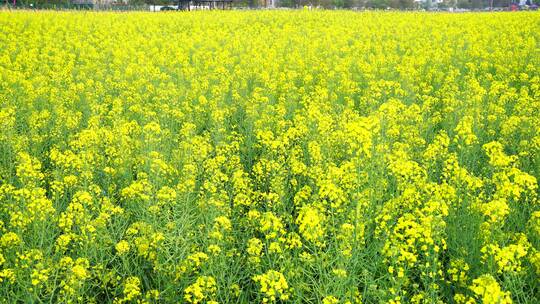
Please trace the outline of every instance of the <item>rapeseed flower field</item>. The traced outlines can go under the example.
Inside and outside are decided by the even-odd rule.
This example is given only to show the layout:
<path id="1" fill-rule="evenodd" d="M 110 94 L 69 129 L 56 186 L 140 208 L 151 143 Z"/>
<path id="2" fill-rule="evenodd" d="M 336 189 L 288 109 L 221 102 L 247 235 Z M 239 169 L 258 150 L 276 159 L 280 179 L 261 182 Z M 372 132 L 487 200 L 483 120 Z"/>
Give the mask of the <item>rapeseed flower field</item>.
<path id="1" fill-rule="evenodd" d="M 540 174 L 540 17 L 537 12 L 445 14 L 381 12 L 286 11 L 147 13 L 5 12 L 0 13 L 0 300 L 7 303 L 479 303 L 540 303 L 540 209 L 538 181 Z"/>

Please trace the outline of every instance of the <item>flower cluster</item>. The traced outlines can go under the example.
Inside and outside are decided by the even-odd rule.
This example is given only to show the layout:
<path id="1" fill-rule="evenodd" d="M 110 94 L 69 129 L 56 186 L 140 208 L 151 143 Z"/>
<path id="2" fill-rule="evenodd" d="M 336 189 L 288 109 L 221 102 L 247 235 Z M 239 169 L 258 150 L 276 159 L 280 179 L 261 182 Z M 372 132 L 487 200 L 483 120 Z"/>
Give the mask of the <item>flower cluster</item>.
<path id="1" fill-rule="evenodd" d="M 283 274 L 277 271 L 273 270 L 266 271 L 266 273 L 252 277 L 254 278 L 252 279 L 260 284 L 260 291 L 263 295 L 262 299 L 263 303 L 271 302 L 275 302 L 279 299 L 284 301 L 289 299 L 289 287 L 287 282 Z"/>
<path id="2" fill-rule="evenodd" d="M 540 303 L 538 280 L 540 276 L 540 58 L 538 51 L 540 14 L 535 12 L 448 14 L 413 12 L 359 12 L 308 10 L 270 11 L 212 11 L 170 14 L 95 12 L 0 11 L 0 298 L 7 303 L 317 303 Z"/>

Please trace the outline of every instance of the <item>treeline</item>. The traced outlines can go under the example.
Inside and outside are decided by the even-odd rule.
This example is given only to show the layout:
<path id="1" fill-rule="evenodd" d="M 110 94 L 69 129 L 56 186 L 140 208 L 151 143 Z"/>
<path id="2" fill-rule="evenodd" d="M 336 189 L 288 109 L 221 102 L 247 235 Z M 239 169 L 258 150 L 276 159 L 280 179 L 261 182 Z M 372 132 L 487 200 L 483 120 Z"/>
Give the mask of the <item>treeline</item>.
<path id="1" fill-rule="evenodd" d="M 458 8 L 477 9 L 486 8 L 491 6 L 496 7 L 508 7 L 510 4 L 520 0 L 446 0 L 441 3 L 437 3 L 433 0 L 426 0 L 421 2 L 417 2 L 413 0 L 277 0 L 276 2 L 278 7 L 298 8 L 307 7 L 318 7 L 330 9 L 336 8 L 351 9 L 357 8 L 378 9 L 385 9 L 389 8 L 402 10 L 426 8 L 432 7 L 447 8 Z M 234 6 L 239 7 L 247 7 L 256 8 L 268 6 L 270 0 L 233 0 Z M 150 4 L 170 4 L 171 2 L 167 0 L 131 0 L 141 2 L 150 1 Z"/>
<path id="2" fill-rule="evenodd" d="M 279 0 L 278 6 L 283 7 L 298 8 L 306 6 L 328 8 L 343 8 L 347 9 L 358 8 L 384 9 L 388 8 L 405 10 L 410 9 L 416 9 L 433 7 L 446 8 L 458 8 L 477 9 L 486 8 L 491 6 L 496 7 L 508 7 L 510 4 L 520 0 L 446 0 L 441 3 L 437 3 L 432 0 L 417 2 L 413 0 Z M 234 0 L 237 6 L 258 7 L 265 6 L 264 0 Z"/>
<path id="3" fill-rule="evenodd" d="M 367 9 L 385 9 L 389 8 L 405 10 L 435 7 L 442 8 L 457 8 L 480 9 L 492 6 L 495 7 L 507 7 L 515 1 L 511 0 L 446 0 L 441 3 L 436 3 L 432 0 L 428 0 L 421 2 L 417 2 L 413 0 L 277 0 L 277 7 L 299 8 L 307 6 L 331 9 L 335 8 L 352 9 L 356 8 Z M 138 7 L 148 5 L 168 5 L 173 6 L 178 3 L 177 0 L 120 0 L 116 1 L 98 0 L 0 0 L 7 5 L 12 5 L 29 7 L 44 8 L 60 7 L 71 8 L 91 8 L 103 6 L 134 7 Z M 269 6 L 269 0 L 233 0 L 234 7 L 242 7 L 257 8 Z"/>

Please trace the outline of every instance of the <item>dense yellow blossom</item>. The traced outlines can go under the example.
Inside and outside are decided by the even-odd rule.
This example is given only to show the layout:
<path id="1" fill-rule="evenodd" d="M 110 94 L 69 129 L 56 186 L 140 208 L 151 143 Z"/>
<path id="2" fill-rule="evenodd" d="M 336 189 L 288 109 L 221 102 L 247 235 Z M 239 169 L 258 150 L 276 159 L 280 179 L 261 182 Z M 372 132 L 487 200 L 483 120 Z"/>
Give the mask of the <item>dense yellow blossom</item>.
<path id="1" fill-rule="evenodd" d="M 276 302 L 277 300 L 281 300 L 286 301 L 289 297 L 289 287 L 287 282 L 283 274 L 274 270 L 270 270 L 263 274 L 254 276 L 253 280 L 259 283 L 260 287 L 260 291 L 263 296 L 262 300 L 264 303 L 269 302 Z"/>
<path id="2" fill-rule="evenodd" d="M 471 288 L 477 299 L 481 301 L 481 303 L 492 304 L 508 304 L 513 303 L 508 292 L 504 292 L 500 287 L 496 280 L 490 275 L 484 275 L 474 280 Z"/>
<path id="3" fill-rule="evenodd" d="M 249 239 L 247 244 L 247 248 L 246 250 L 249 255 L 250 262 L 251 261 L 256 263 L 260 261 L 260 258 L 263 253 L 263 244 L 260 239 L 255 238 L 251 238 L 253 239 Z"/>
<path id="4" fill-rule="evenodd" d="M 165 13 L 135 12 L 0 11 L 0 302 L 13 303 L 344 303 L 540 303 L 538 280 L 540 274 L 540 57 L 538 52 L 540 15 L 536 12 L 454 14 L 450 13 L 310 10 L 210 11 Z"/>
<path id="5" fill-rule="evenodd" d="M 323 298 L 322 303 L 325 304 L 337 304 L 339 303 L 339 299 L 333 296 L 327 296 Z"/>
<path id="6" fill-rule="evenodd" d="M 324 214 L 315 207 L 309 206 L 305 206 L 300 209 L 298 217 L 296 221 L 299 226 L 300 233 L 307 241 L 312 242 L 317 245 L 323 245 L 325 233 L 324 229 L 325 225 L 324 221 L 325 219 Z"/>
<path id="7" fill-rule="evenodd" d="M 189 303 L 200 303 L 204 301 L 209 303 L 213 297 L 216 290 L 216 282 L 214 278 L 206 276 L 202 276 L 197 278 L 196 282 L 189 286 L 184 290 L 184 299 Z"/>
<path id="8" fill-rule="evenodd" d="M 128 277 L 125 282 L 123 291 L 124 297 L 122 300 L 127 302 L 131 301 L 135 299 L 141 295 L 140 279 L 137 277 Z"/>
<path id="9" fill-rule="evenodd" d="M 130 246 L 128 242 L 124 240 L 122 240 L 116 244 L 115 247 L 116 251 L 118 255 L 123 255 L 130 251 Z"/>

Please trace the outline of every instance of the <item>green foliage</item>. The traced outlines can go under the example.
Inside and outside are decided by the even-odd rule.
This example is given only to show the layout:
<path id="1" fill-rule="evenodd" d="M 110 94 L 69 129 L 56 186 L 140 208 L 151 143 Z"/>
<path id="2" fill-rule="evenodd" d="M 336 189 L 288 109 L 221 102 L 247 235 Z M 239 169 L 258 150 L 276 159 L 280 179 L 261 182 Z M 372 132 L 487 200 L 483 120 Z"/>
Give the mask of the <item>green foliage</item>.
<path id="1" fill-rule="evenodd" d="M 530 11 L 517 14 L 323 11 L 315 10 L 220 11 L 155 13 L 0 11 L 0 300 L 9 303 L 427 303 L 539 304 L 540 248 L 540 59 L 538 49 L 540 15 Z"/>

